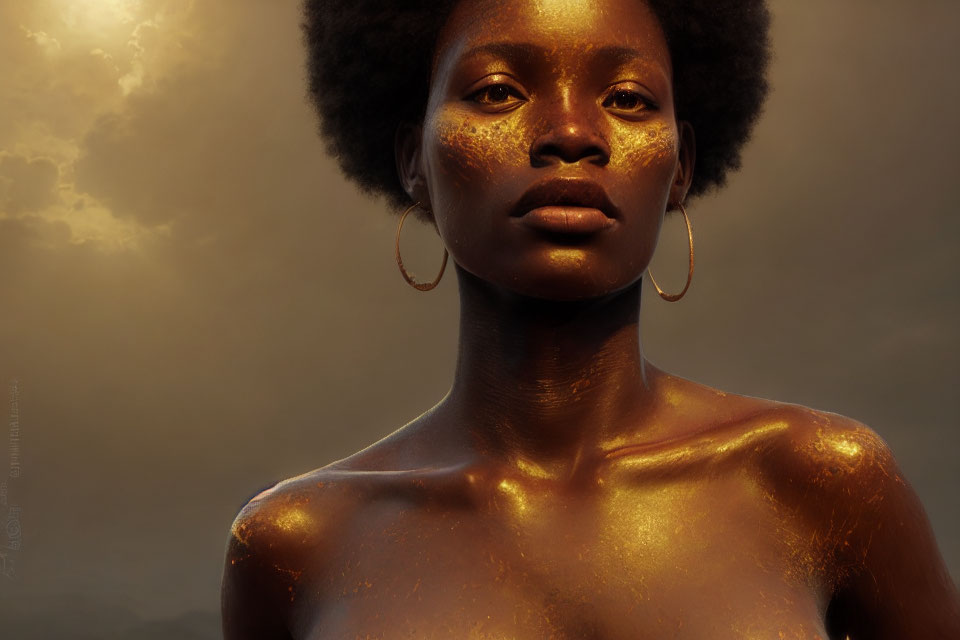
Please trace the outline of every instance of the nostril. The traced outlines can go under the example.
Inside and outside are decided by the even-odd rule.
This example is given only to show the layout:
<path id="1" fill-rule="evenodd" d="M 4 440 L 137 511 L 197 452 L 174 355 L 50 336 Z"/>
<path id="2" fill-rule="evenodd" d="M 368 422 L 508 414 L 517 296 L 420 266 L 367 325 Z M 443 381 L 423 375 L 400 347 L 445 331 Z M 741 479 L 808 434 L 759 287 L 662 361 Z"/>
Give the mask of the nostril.
<path id="1" fill-rule="evenodd" d="M 534 166 L 544 167 L 554 164 L 564 163 L 571 164 L 583 160 L 587 160 L 595 165 L 603 166 L 609 162 L 609 157 L 599 147 L 595 147 L 574 153 L 569 153 L 558 147 L 551 147 L 549 146 L 544 148 L 537 153 L 531 154 L 530 158 Z"/>
<path id="2" fill-rule="evenodd" d="M 609 154 L 599 146 L 592 146 L 572 151 L 566 150 L 556 145 L 545 145 L 531 153 L 531 161 L 534 166 L 547 166 L 560 163 L 576 163 L 584 159 L 599 166 L 605 166 L 609 161 Z"/>
<path id="3" fill-rule="evenodd" d="M 585 160 L 600 166 L 606 165 L 609 161 L 610 154 L 609 147 L 603 139 L 595 133 L 576 127 L 567 126 L 547 133 L 536 140 L 530 150 L 531 163 L 534 167 L 560 163 L 574 163 Z"/>

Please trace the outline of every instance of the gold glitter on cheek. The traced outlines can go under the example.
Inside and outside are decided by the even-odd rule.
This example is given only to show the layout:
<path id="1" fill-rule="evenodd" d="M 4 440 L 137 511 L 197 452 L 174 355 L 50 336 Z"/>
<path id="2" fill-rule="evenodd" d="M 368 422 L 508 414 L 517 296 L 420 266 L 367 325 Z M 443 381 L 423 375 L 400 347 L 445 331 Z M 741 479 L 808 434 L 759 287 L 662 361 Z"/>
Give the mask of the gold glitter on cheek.
<path id="1" fill-rule="evenodd" d="M 428 160 L 437 164 L 429 168 L 454 182 L 452 186 L 459 188 L 470 185 L 475 187 L 478 180 L 483 184 L 488 184 L 495 180 L 505 166 L 513 166 L 526 160 L 529 154 L 525 151 L 522 141 L 527 137 L 521 119 L 515 115 L 487 116 L 474 117 L 461 107 L 442 107 L 438 113 L 428 121 L 425 142 Z"/>
<path id="2" fill-rule="evenodd" d="M 481 168 L 481 160 L 484 155 L 480 139 L 476 134 L 476 128 L 466 122 L 450 117 L 440 117 L 429 123 L 427 144 L 427 155 L 430 166 L 431 173 L 439 172 L 446 178 L 452 181 L 452 186 L 459 188 L 467 184 Z"/>
<path id="3" fill-rule="evenodd" d="M 625 122 L 614 128 L 612 136 L 612 147 L 615 157 L 611 158 L 611 162 L 630 167 L 648 167 L 655 163 L 659 165 L 675 163 L 678 155 L 676 127 L 661 121 L 641 124 Z"/>

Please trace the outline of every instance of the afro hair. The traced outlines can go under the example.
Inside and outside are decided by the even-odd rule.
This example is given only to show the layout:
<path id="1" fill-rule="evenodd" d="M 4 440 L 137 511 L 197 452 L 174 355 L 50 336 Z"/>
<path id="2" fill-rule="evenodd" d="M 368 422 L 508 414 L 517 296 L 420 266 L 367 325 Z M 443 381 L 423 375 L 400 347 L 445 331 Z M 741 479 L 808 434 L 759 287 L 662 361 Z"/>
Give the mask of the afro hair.
<path id="1" fill-rule="evenodd" d="M 345 175 L 367 193 L 383 195 L 396 210 L 412 203 L 398 180 L 393 143 L 400 124 L 421 122 L 425 113 L 436 37 L 457 0 L 305 0 L 302 25 L 307 53 L 308 90 L 319 117 L 320 133 Z M 728 173 L 741 167 L 740 151 L 760 113 L 767 91 L 766 71 L 769 57 L 769 14 L 764 0 L 645 0 L 661 21 L 671 55 L 677 119 L 689 121 L 697 134 L 696 165 L 688 196 L 695 196 L 724 185 Z"/>

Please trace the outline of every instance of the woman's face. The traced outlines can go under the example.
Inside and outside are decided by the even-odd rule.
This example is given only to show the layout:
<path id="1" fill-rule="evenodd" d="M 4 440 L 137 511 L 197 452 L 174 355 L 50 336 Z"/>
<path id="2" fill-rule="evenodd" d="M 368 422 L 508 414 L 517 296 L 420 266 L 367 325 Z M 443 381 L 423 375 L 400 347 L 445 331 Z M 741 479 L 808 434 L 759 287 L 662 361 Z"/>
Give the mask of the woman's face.
<path id="1" fill-rule="evenodd" d="M 602 296 L 637 282 L 651 259 L 666 206 L 682 200 L 690 181 L 693 157 L 693 130 L 675 120 L 669 51 L 656 15 L 640 0 L 461 0 L 439 35 L 427 109 L 421 132 L 414 130 L 398 148 L 401 175 L 410 195 L 429 206 L 449 252 L 458 265 L 483 280 L 521 294 L 545 299 L 571 300 Z"/>

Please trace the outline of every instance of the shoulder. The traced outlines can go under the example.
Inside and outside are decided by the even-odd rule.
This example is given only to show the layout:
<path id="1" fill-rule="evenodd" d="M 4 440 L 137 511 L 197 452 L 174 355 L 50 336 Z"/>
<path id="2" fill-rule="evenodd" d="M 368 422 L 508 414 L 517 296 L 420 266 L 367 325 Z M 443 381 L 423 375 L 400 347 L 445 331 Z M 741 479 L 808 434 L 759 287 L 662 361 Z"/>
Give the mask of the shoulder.
<path id="1" fill-rule="evenodd" d="M 887 443 L 873 429 L 854 419 L 834 413 L 820 411 L 797 405 L 781 404 L 770 410 L 775 415 L 779 415 L 786 425 L 771 450 L 771 462 L 787 473 L 790 480 L 811 489 L 818 489 L 828 493 L 838 493 L 855 498 L 866 498 L 865 492 L 869 493 L 882 487 L 905 484 L 903 478 Z"/>
<path id="2" fill-rule="evenodd" d="M 703 399 L 693 403 L 703 415 L 709 415 L 716 423 L 710 445 L 725 454 L 738 465 L 754 469 L 767 497 L 774 501 L 777 509 L 800 517 L 809 524 L 819 528 L 850 531 L 867 524 L 866 514 L 872 513 L 875 520 L 892 515 L 895 501 L 912 494 L 887 444 L 875 430 L 852 418 L 799 405 L 721 392 L 707 388 L 699 394 Z"/>
<path id="3" fill-rule="evenodd" d="M 287 638 L 293 605 L 307 580 L 309 572 L 321 562 L 327 549 L 336 539 L 336 528 L 342 520 L 347 503 L 329 480 L 329 473 L 324 469 L 319 469 L 281 482 L 255 496 L 239 512 L 230 526 L 221 589 L 221 602 L 225 640 L 245 638 Z"/>
<path id="4" fill-rule="evenodd" d="M 889 446 L 874 430 L 855 420 L 841 415 L 794 404 L 725 392 L 700 384 L 669 376 L 667 381 L 683 391 L 675 402 L 697 424 L 711 425 L 708 430 L 698 432 L 709 437 L 710 446 L 718 445 L 720 451 L 742 462 L 747 459 L 761 466 L 766 475 L 771 475 L 807 489 L 818 487 L 825 491 L 851 491 L 863 486 L 866 478 L 896 481 L 898 474 Z"/>
<path id="5" fill-rule="evenodd" d="M 844 416 L 793 405 L 781 405 L 770 410 L 786 423 L 761 457 L 763 475 L 785 516 L 799 518 L 826 569 L 833 595 L 830 614 L 834 623 L 854 637 L 900 638 L 922 629 L 924 637 L 946 637 L 939 633 L 960 631 L 960 603 L 920 500 L 904 476 L 889 446 L 875 431 L 860 422 Z"/>
<path id="6" fill-rule="evenodd" d="M 889 446 L 877 432 L 857 420 L 838 414 L 792 404 L 773 403 L 764 410 L 764 421 L 780 425 L 759 459 L 766 479 L 785 506 L 796 508 L 814 522 L 830 527 L 841 526 L 850 533 L 867 523 L 866 516 L 873 513 L 873 519 L 894 516 L 895 502 L 912 493 Z"/>
<path id="7" fill-rule="evenodd" d="M 280 547 L 300 546 L 317 534 L 318 516 L 336 504 L 336 496 L 332 489 L 331 476 L 327 469 L 323 468 L 284 480 L 257 494 L 244 505 L 237 515 L 231 527 L 231 540 L 236 540 L 240 546 L 249 546 L 268 540 Z"/>

